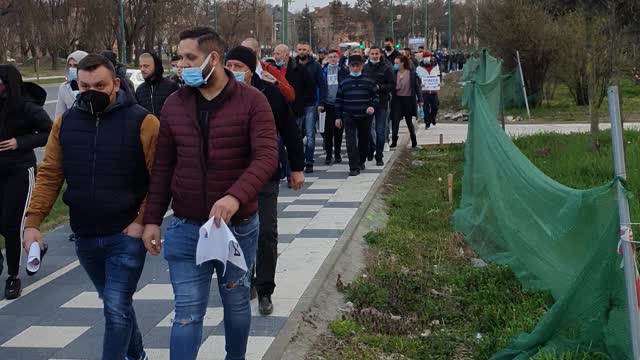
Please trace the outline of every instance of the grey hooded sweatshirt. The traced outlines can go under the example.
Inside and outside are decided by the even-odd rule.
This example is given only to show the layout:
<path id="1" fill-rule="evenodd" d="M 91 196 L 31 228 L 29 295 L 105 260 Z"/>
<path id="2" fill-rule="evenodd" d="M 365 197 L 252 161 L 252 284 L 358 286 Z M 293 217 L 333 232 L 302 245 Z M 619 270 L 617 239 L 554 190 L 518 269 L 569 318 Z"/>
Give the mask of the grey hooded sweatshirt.
<path id="1" fill-rule="evenodd" d="M 78 63 L 88 55 L 85 51 L 78 50 L 68 55 L 65 70 L 67 81 L 61 84 L 59 88 L 58 95 L 58 100 L 55 113 L 55 118 L 57 118 L 63 114 L 69 109 L 71 108 L 76 99 L 78 92 L 73 90 L 71 84 L 72 81 L 69 78 L 69 66 L 68 64 L 70 59 L 74 59 Z"/>

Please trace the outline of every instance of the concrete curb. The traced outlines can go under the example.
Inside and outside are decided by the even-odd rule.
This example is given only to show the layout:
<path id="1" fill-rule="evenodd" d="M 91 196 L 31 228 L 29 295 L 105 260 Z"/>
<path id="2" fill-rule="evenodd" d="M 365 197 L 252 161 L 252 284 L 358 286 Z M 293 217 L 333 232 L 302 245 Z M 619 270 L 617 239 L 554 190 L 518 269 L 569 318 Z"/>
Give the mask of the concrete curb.
<path id="1" fill-rule="evenodd" d="M 312 280 L 289 317 L 263 357 L 263 360 L 280 360 L 285 353 L 303 318 L 303 313 L 310 308 L 323 286 L 329 275 L 342 255 L 346 247 L 352 239 L 353 235 L 364 217 L 380 189 L 387 179 L 398 158 L 403 151 L 408 151 L 409 138 L 408 134 L 402 137 L 396 149 L 388 161 L 384 169 L 371 188 L 354 216 Z"/>

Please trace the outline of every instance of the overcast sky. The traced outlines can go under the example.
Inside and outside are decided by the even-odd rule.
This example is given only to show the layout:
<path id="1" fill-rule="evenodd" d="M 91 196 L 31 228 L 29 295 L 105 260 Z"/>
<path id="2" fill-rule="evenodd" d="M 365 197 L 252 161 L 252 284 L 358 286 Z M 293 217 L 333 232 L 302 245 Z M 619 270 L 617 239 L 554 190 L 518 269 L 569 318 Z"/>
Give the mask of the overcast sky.
<path id="1" fill-rule="evenodd" d="M 330 0 L 296 0 L 289 4 L 290 12 L 299 12 L 308 4 L 311 11 L 315 7 L 322 7 L 327 6 L 330 2 Z M 277 5 L 283 2 L 276 0 L 270 0 L 270 4 Z M 355 5 L 355 0 L 343 1 L 344 2 L 348 2 Z"/>

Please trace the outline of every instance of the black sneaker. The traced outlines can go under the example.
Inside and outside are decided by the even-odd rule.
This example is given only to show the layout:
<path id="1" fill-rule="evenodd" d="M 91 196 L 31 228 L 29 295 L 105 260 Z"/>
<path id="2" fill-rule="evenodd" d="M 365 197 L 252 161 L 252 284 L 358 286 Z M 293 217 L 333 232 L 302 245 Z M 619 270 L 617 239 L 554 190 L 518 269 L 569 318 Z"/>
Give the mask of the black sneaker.
<path id="1" fill-rule="evenodd" d="M 332 161 L 332 158 L 331 157 L 327 157 L 325 161 L 326 166 L 327 165 L 330 165 Z"/>
<path id="2" fill-rule="evenodd" d="M 382 159 L 376 161 L 376 166 L 384 166 L 384 163 Z"/>
<path id="3" fill-rule="evenodd" d="M 21 286 L 21 280 L 18 278 L 13 276 L 9 276 L 6 281 L 5 292 L 5 298 L 8 300 L 17 299 L 21 294 L 22 289 Z"/>
<path id="4" fill-rule="evenodd" d="M 368 161 L 372 161 L 374 159 L 374 155 L 368 155 L 367 158 Z"/>
<path id="5" fill-rule="evenodd" d="M 305 173 L 313 173 L 313 165 L 311 164 L 307 164 L 305 169 Z"/>
<path id="6" fill-rule="evenodd" d="M 272 302 L 271 297 L 270 295 L 259 296 L 259 313 L 262 315 L 268 315 L 272 314 L 273 310 L 273 306 Z"/>
<path id="7" fill-rule="evenodd" d="M 365 164 L 364 162 L 360 164 L 360 170 L 365 170 L 366 168 Z"/>
<path id="8" fill-rule="evenodd" d="M 71 233 L 68 238 L 69 241 L 73 242 L 77 241 L 77 236 L 73 233 Z"/>
<path id="9" fill-rule="evenodd" d="M 350 170 L 349 175 L 350 176 L 358 176 L 360 174 L 360 170 L 356 169 L 352 170 Z"/>
<path id="10" fill-rule="evenodd" d="M 397 147 L 397 143 L 396 142 L 392 142 L 394 143 L 390 144 L 390 149 L 393 149 Z"/>
<path id="11" fill-rule="evenodd" d="M 339 164 L 340 162 L 341 164 L 342 160 L 341 156 L 336 156 L 335 161 L 335 162 Z"/>

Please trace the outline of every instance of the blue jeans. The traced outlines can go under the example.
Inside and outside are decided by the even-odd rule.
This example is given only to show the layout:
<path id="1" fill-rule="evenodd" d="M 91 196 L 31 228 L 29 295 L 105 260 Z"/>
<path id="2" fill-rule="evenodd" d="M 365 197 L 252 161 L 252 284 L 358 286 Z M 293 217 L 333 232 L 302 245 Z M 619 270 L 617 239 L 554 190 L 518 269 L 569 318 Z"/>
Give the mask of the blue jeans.
<path id="1" fill-rule="evenodd" d="M 251 320 L 250 295 L 251 282 L 257 249 L 259 233 L 259 217 L 255 215 L 240 225 L 229 227 L 239 243 L 244 255 L 248 270 L 245 272 L 231 263 L 227 263 L 226 272 L 223 276 L 223 264 L 218 261 L 210 261 L 197 266 L 195 259 L 200 226 L 183 219 L 173 217 L 165 232 L 164 255 L 169 264 L 169 270 L 175 298 L 175 318 L 172 326 L 170 344 L 170 359 L 175 360 L 195 360 L 202 342 L 203 321 L 208 305 L 211 282 L 214 271 L 217 273 L 218 285 L 224 309 L 224 324 L 226 347 L 219 352 L 226 351 L 226 360 L 245 359 Z"/>
<path id="2" fill-rule="evenodd" d="M 315 142 L 316 130 L 316 125 L 317 107 L 314 105 L 305 107 L 304 111 L 304 115 L 296 119 L 298 127 L 302 132 L 304 128 L 304 131 L 302 137 L 306 136 L 305 155 L 305 163 L 308 165 L 313 165 L 314 163 Z"/>
<path id="3" fill-rule="evenodd" d="M 369 156 L 375 156 L 376 160 L 383 160 L 383 155 L 385 140 L 387 137 L 387 108 L 386 106 L 383 108 L 377 108 L 374 114 L 373 123 L 371 127 L 371 131 L 369 151 Z"/>
<path id="4" fill-rule="evenodd" d="M 131 237 L 120 233 L 110 236 L 89 238 L 80 236 L 75 243 L 76 252 L 80 263 L 89 276 L 104 304 L 105 328 L 102 359 L 106 360 L 110 359 L 123 360 L 127 356 L 134 359 L 139 359 L 143 351 L 142 337 L 137 323 L 133 305 L 133 297 L 145 263 L 146 250 L 141 239 Z"/>

